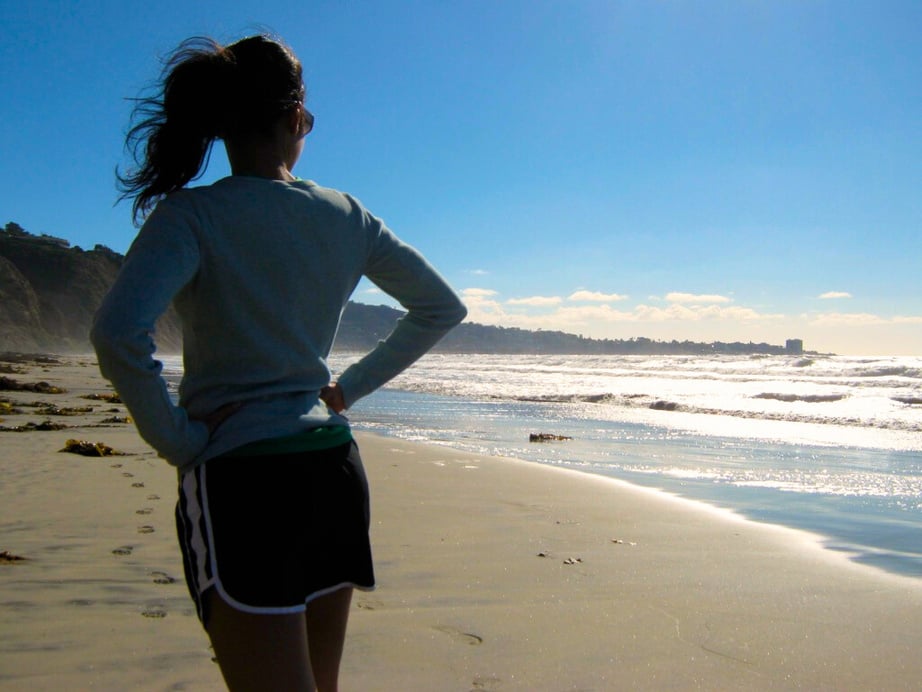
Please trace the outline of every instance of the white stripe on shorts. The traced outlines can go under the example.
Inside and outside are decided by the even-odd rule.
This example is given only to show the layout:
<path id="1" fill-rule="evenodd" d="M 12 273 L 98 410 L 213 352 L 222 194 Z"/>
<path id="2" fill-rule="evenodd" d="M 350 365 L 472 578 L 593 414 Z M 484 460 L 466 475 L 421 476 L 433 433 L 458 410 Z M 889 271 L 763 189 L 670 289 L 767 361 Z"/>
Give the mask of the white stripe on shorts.
<path id="1" fill-rule="evenodd" d="M 183 474 L 182 489 L 185 500 L 184 518 L 190 522 L 191 530 L 188 534 L 188 547 L 196 582 L 196 589 L 199 595 L 203 594 L 208 588 L 214 585 L 215 566 L 209 563 L 213 558 L 213 550 L 209 550 L 210 540 L 210 528 L 207 518 L 207 499 L 204 492 L 205 476 L 205 466 L 201 466 Z M 199 479 L 199 472 L 201 476 L 201 485 Z"/>

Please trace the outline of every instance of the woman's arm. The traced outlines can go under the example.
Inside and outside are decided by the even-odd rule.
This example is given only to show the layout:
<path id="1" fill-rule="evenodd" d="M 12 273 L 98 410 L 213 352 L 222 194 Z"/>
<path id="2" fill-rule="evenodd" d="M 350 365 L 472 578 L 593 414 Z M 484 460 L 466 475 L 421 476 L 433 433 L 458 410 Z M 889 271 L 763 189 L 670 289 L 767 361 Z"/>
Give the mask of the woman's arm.
<path id="1" fill-rule="evenodd" d="M 162 203 L 142 228 L 131 248 L 117 278 L 96 314 L 90 337 L 96 351 L 101 372 L 112 383 L 127 407 L 143 438 L 173 465 L 182 466 L 190 462 L 204 449 L 210 436 L 206 423 L 190 420 L 186 412 L 172 402 L 161 374 L 162 364 L 153 357 L 156 350 L 154 336 L 156 319 L 166 310 L 173 298 L 195 275 L 198 265 L 198 249 L 194 238 L 179 216 Z"/>
<path id="2" fill-rule="evenodd" d="M 356 363 L 345 370 L 338 382 L 342 390 L 344 404 L 349 407 L 358 399 L 370 393 L 400 373 L 427 352 L 467 315 L 467 310 L 456 294 L 441 275 L 432 267 L 418 251 L 401 241 L 382 225 L 379 231 L 364 274 L 380 288 L 398 301 L 408 312 L 399 319 L 393 331 L 369 353 Z"/>

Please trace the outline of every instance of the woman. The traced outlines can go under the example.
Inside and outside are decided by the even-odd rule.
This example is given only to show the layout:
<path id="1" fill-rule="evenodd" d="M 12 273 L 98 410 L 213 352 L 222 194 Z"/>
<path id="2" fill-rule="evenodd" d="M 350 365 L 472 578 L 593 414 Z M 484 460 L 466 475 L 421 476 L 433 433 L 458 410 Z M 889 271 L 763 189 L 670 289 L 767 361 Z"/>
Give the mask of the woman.
<path id="1" fill-rule="evenodd" d="M 102 371 L 120 394 L 143 437 L 179 471 L 178 529 L 188 585 L 230 689 L 336 690 L 352 588 L 373 589 L 374 579 L 368 537 L 368 491 L 359 453 L 342 412 L 414 362 L 466 316 L 465 308 L 443 278 L 412 248 L 401 242 L 354 198 L 292 175 L 314 117 L 305 109 L 301 65 L 285 45 L 257 35 L 223 47 L 208 39 L 186 40 L 167 62 L 157 96 L 140 101 L 128 142 L 134 143 L 138 168 L 118 178 L 125 197 L 133 199 L 135 219 L 145 220 L 116 281 L 97 314 L 91 336 Z M 408 310 L 389 336 L 332 382 L 326 362 L 344 306 L 363 275 L 396 299 Z M 182 321 L 184 372 L 177 406 L 172 402 L 154 356 L 154 323 L 172 301 Z M 198 175 L 215 139 L 223 140 L 233 175 L 208 186 L 185 187 Z"/>

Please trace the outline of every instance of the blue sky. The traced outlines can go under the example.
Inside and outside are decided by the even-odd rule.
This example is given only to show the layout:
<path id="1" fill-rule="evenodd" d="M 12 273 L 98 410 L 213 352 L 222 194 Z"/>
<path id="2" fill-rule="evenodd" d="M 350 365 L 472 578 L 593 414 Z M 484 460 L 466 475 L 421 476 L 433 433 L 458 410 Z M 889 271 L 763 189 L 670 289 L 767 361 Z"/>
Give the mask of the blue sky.
<path id="1" fill-rule="evenodd" d="M 473 322 L 561 330 L 597 337 L 783 342 L 797 336 L 811 349 L 849 354 L 922 354 L 922 40 L 922 3 L 867 0 L 540 1 L 294 2 L 82 0 L 78 3 L 0 0 L 5 39 L 0 45 L 0 223 L 15 221 L 31 232 L 57 235 L 87 249 L 101 243 L 124 253 L 134 236 L 128 203 L 115 206 L 114 168 L 127 162 L 122 145 L 133 97 L 157 76 L 160 57 L 189 35 L 206 34 L 227 42 L 266 28 L 284 37 L 304 63 L 309 106 L 318 119 L 296 174 L 355 194 L 403 238 L 420 248 L 466 298 Z M 202 183 L 228 174 L 220 144 Z M 374 304 L 387 301 L 362 284 L 355 299 Z"/>

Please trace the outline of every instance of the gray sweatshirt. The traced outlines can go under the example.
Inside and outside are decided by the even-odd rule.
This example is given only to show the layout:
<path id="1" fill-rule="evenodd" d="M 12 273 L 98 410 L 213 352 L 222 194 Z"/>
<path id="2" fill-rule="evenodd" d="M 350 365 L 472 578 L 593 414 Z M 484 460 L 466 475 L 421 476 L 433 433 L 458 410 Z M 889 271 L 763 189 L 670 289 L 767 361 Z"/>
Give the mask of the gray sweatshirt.
<path id="1" fill-rule="evenodd" d="M 348 424 L 345 418 L 330 411 L 318 395 L 332 376 L 326 363 L 345 305 L 363 274 L 408 310 L 388 337 L 338 377 L 348 406 L 379 387 L 416 361 L 467 315 L 455 292 L 415 249 L 403 243 L 353 197 L 303 180 L 293 183 L 234 175 L 210 185 L 177 191 L 161 201 L 143 225 L 112 288 L 97 313 L 91 335 L 103 375 L 111 381 L 128 408 L 143 438 L 174 466 L 191 467 L 249 442 L 289 435 L 320 426 Z M 155 353 L 154 324 L 172 301 L 182 321 L 184 373 L 176 406 L 170 398 Z M 244 405 L 210 436 L 205 425 L 195 420 L 230 402 Z"/>

